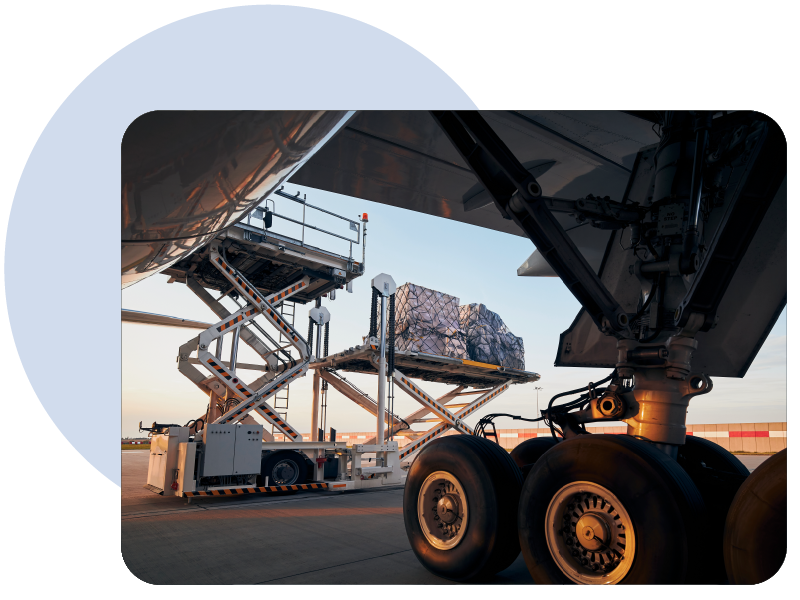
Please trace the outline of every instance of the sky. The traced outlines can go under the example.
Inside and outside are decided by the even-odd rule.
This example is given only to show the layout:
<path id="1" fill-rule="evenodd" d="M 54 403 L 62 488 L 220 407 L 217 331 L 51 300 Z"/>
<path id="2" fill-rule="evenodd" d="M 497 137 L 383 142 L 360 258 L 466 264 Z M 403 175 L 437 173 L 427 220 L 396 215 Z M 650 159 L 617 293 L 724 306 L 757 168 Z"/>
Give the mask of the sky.
<path id="1" fill-rule="evenodd" d="M 335 301 L 324 301 L 331 313 L 330 352 L 335 352 L 359 344 L 369 328 L 370 280 L 379 273 L 389 273 L 398 285 L 409 282 L 459 297 L 460 304 L 481 303 L 500 315 L 512 333 L 524 339 L 526 369 L 541 374 L 539 383 L 514 386 L 467 420 L 472 426 L 483 415 L 494 412 L 537 416 L 536 401 L 543 407 L 552 395 L 606 377 L 607 370 L 553 367 L 560 333 L 568 327 L 581 307 L 558 278 L 517 277 L 516 270 L 535 248 L 527 239 L 419 213 L 287 183 L 285 191 L 306 194 L 309 203 L 354 219 L 367 212 L 366 273 L 354 282 L 352 295 L 341 290 Z M 122 323 L 122 437 L 139 437 L 138 423 L 166 422 L 182 424 L 206 411 L 207 398 L 176 369 L 177 348 L 197 334 L 193 330 Z M 786 317 L 785 309 L 744 378 L 715 378 L 713 391 L 690 402 L 687 423 L 781 422 L 786 420 Z M 167 284 L 167 276 L 155 275 L 122 291 L 122 308 L 215 322 L 216 316 L 181 283 Z M 327 426 L 340 431 L 374 431 L 376 419 L 334 390 L 329 390 Z M 311 429 L 311 376 L 291 384 L 289 422 L 305 433 Z M 2 111 L 23 137 L 32 144 L 54 111 Z M 346 242 L 306 229 L 306 242 L 346 256 L 350 250 Z M 348 237 L 353 235 L 346 222 L 309 210 L 307 222 Z M 372 396 L 377 398 L 377 377 L 353 373 L 344 375 Z M 418 405 L 397 389 L 395 411 L 403 417 L 417 409 Z M 296 219 L 302 218 L 299 205 L 274 195 L 279 212 Z M 276 218 L 272 230 L 300 238 L 300 227 Z M 239 362 L 260 363 L 260 358 L 244 343 L 239 351 Z M 296 324 L 305 335 L 309 306 L 298 305 Z M 422 382 L 423 389 L 436 396 L 446 393 L 450 386 Z M 524 427 L 524 423 L 503 418 L 497 421 L 499 428 Z M 256 377 L 256 372 L 244 372 L 246 381 Z M 361 249 L 354 247 L 353 253 L 360 258 Z M 226 344 L 223 357 L 227 360 L 229 348 Z"/>
<path id="2" fill-rule="evenodd" d="M 287 183 L 285 191 L 306 193 L 308 202 L 352 219 L 367 212 L 366 273 L 354 281 L 352 295 L 340 289 L 334 301 L 323 300 L 331 314 L 330 354 L 361 343 L 369 328 L 370 280 L 379 273 L 390 274 L 398 286 L 410 282 L 458 297 L 461 304 L 482 303 L 501 316 L 510 331 L 524 340 L 526 370 L 541 374 L 541 380 L 535 384 L 515 385 L 466 421 L 473 426 L 482 415 L 497 412 L 536 417 L 536 389 L 541 386 L 539 402 L 543 407 L 552 395 L 604 378 L 609 370 L 553 367 L 560 333 L 570 326 L 580 306 L 558 278 L 517 277 L 516 270 L 534 249 L 532 242 L 524 238 L 419 213 Z M 122 323 L 122 437 L 137 437 L 139 421 L 182 424 L 205 413 L 208 398 L 176 369 L 178 347 L 199 333 L 192 330 Z M 786 313 L 785 309 L 744 378 L 714 378 L 714 390 L 691 401 L 686 422 L 694 424 L 786 421 Z M 218 319 L 183 283 L 167 284 L 167 276 L 157 274 L 122 291 L 122 308 L 212 322 Z M 329 390 L 327 425 L 340 432 L 376 430 L 376 422 L 371 415 L 334 390 Z M 310 432 L 312 378 L 308 376 L 291 385 L 288 420 L 298 431 Z M 305 242 L 346 256 L 350 252 L 348 243 L 307 229 Z M 346 236 L 353 235 L 345 222 L 309 210 L 308 222 Z M 377 398 L 377 376 L 345 373 L 358 387 Z M 404 417 L 420 406 L 397 388 L 394 411 Z M 298 219 L 300 206 L 276 196 L 278 212 Z M 296 326 L 303 336 L 307 331 L 309 305 L 297 305 Z M 299 227 L 275 218 L 272 230 L 299 238 Z M 238 362 L 262 362 L 248 346 L 241 344 Z M 437 397 L 449 389 L 448 385 L 422 382 L 422 389 Z M 507 419 L 497 419 L 497 428 L 522 428 L 525 424 Z M 243 372 L 247 380 L 256 378 L 257 372 Z M 229 351 L 226 345 L 223 356 L 227 361 Z M 353 249 L 360 261 L 361 249 Z"/>

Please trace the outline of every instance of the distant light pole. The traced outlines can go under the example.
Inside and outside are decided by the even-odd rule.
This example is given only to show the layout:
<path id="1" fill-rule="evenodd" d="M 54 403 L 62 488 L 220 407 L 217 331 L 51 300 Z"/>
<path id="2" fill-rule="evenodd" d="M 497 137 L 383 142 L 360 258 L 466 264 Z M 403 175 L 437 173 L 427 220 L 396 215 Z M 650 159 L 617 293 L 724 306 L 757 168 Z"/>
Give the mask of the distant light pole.
<path id="1" fill-rule="evenodd" d="M 540 389 L 541 391 L 544 388 L 536 386 L 538 387 L 533 388 L 536 390 L 537 398 L 537 418 L 541 418 L 541 414 L 539 411 L 539 398 L 538 398 Z"/>

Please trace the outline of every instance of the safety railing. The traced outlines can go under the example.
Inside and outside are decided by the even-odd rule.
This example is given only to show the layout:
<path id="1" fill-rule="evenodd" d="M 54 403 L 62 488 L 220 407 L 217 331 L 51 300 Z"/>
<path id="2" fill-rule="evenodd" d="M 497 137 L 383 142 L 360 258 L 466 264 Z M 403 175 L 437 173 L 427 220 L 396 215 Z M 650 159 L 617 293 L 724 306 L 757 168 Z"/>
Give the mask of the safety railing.
<path id="1" fill-rule="evenodd" d="M 266 230 L 270 228 L 274 217 L 301 226 L 301 236 L 299 240 L 290 238 L 302 247 L 306 246 L 305 237 L 307 228 L 349 242 L 349 259 L 353 259 L 353 244 L 359 246 L 362 242 L 361 221 L 353 220 L 309 203 L 305 194 L 300 199 L 300 192 L 293 196 L 283 191 L 283 186 L 273 194 L 302 205 L 302 219 L 298 220 L 277 212 L 274 198 L 267 198 L 264 206 L 256 207 L 247 217 L 247 224 L 250 225 L 253 217 L 262 221 Z M 349 229 L 357 234 L 355 239 L 336 233 L 308 223 L 306 217 L 307 209 L 312 209 L 349 223 Z M 269 210 L 269 202 L 272 202 L 272 211 Z M 363 232 L 366 237 L 366 225 Z"/>

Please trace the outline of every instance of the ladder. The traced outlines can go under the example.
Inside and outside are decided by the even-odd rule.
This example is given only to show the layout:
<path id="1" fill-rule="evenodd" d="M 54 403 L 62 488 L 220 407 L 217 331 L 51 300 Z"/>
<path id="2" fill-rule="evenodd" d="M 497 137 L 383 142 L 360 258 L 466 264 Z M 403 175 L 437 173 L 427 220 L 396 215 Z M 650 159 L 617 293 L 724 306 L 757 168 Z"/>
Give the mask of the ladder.
<path id="1" fill-rule="evenodd" d="M 290 385 L 285 385 L 287 386 L 276 394 L 274 407 L 279 416 L 286 422 L 288 414 L 290 391 Z M 295 302 L 285 301 L 280 304 L 279 308 L 280 314 L 286 322 L 293 326 L 295 322 L 296 306 Z M 281 329 L 279 336 L 279 344 L 283 346 L 290 341 Z M 282 434 L 284 431 L 277 429 L 275 425 L 272 425 L 272 434 Z"/>

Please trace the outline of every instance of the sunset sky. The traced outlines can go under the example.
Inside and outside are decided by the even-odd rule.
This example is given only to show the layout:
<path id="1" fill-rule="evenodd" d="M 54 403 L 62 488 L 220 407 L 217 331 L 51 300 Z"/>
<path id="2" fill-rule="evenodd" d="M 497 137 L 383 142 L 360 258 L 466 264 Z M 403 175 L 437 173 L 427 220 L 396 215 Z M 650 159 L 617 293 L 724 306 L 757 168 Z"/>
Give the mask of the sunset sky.
<path id="1" fill-rule="evenodd" d="M 359 344 L 369 328 L 370 279 L 381 272 L 390 274 L 398 285 L 410 282 L 458 297 L 461 304 L 482 303 L 500 315 L 510 330 L 524 340 L 526 369 L 541 374 L 540 405 L 559 392 L 585 385 L 608 375 L 605 369 L 555 368 L 553 364 L 560 335 L 570 324 L 581 307 L 558 278 L 519 278 L 515 271 L 534 249 L 530 240 L 457 222 L 317 190 L 288 185 L 285 191 L 306 193 L 310 202 L 352 219 L 366 211 L 369 215 L 365 274 L 354 281 L 354 294 L 340 290 L 335 302 L 323 301 L 331 313 L 330 353 Z M 139 420 L 182 424 L 206 411 L 207 398 L 176 369 L 177 348 L 198 333 L 191 330 L 122 323 L 122 436 L 137 436 Z M 784 311 L 744 379 L 714 378 L 714 391 L 691 401 L 687 423 L 785 422 L 786 418 L 786 315 Z M 217 317 L 181 283 L 167 284 L 167 276 L 156 275 L 122 291 L 122 308 L 214 322 Z M 327 426 L 341 431 L 374 431 L 376 419 L 331 388 L 329 393 Z M 534 383 L 513 388 L 467 419 L 470 426 L 490 411 L 534 416 L 537 408 Z M 308 376 L 291 385 L 288 421 L 303 433 L 310 431 L 312 378 Z M 343 241 L 307 230 L 306 242 L 346 256 L 349 246 Z M 347 235 L 346 223 L 310 211 L 308 222 Z M 375 399 L 377 395 L 377 378 L 371 375 L 343 374 Z M 403 417 L 419 406 L 397 389 L 395 410 Z M 305 336 L 310 306 L 297 305 L 296 327 Z M 275 219 L 273 230 L 299 238 L 299 227 Z M 277 211 L 297 218 L 299 206 L 277 197 Z M 261 360 L 242 343 L 238 361 L 257 363 Z M 449 386 L 422 382 L 423 389 L 436 397 L 446 391 Z M 498 419 L 499 429 L 521 426 L 510 419 Z M 242 372 L 247 380 L 256 378 L 257 372 Z M 228 359 L 227 345 L 222 358 Z"/>

